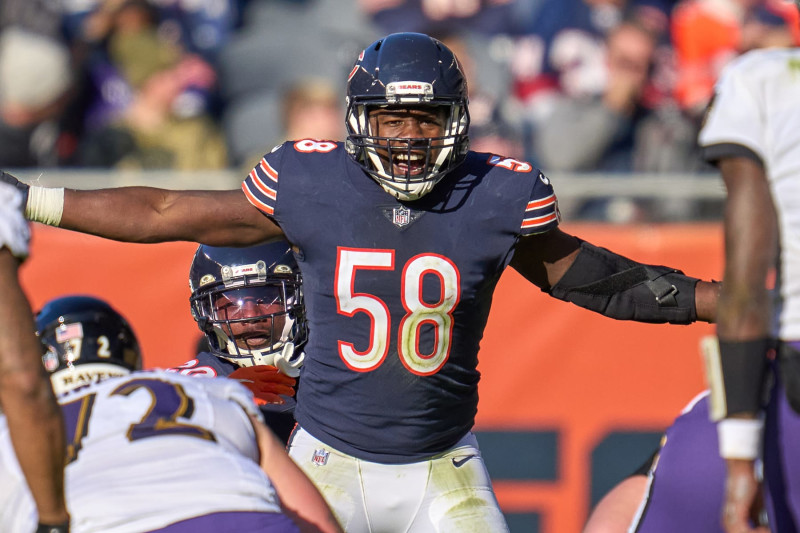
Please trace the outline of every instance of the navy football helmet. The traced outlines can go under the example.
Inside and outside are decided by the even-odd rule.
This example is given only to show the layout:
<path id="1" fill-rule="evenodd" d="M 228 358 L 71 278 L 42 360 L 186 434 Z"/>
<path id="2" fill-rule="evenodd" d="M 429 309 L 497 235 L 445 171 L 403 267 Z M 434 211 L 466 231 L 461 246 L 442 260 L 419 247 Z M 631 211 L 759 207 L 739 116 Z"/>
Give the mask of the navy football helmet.
<path id="1" fill-rule="evenodd" d="M 414 33 L 396 33 L 379 40 L 367 47 L 359 56 L 348 78 L 346 124 L 348 132 L 346 147 L 351 157 L 390 194 L 403 201 L 414 200 L 430 192 L 434 185 L 464 160 L 469 148 L 468 130 L 469 124 L 467 85 L 464 74 L 455 55 L 439 41 L 424 34 Z M 428 108 L 432 106 L 444 114 L 444 131 L 442 136 L 417 139 L 377 136 L 370 121 L 369 112 L 374 109 L 407 106 Z"/>
<path id="2" fill-rule="evenodd" d="M 212 354 L 243 367 L 258 365 L 271 365 L 296 378 L 303 358 L 302 349 L 307 337 L 307 329 L 301 284 L 301 275 L 288 242 L 281 241 L 244 248 L 231 248 L 200 245 L 195 254 L 190 271 L 191 304 L 192 314 L 200 329 L 206 336 Z"/>
<path id="3" fill-rule="evenodd" d="M 56 395 L 107 377 L 125 375 L 142 367 L 142 357 L 137 338 L 126 319 L 103 300 L 90 296 L 72 295 L 49 300 L 36 315 L 37 335 L 44 346 L 43 363 L 47 371 L 51 373 L 51 382 Z"/>

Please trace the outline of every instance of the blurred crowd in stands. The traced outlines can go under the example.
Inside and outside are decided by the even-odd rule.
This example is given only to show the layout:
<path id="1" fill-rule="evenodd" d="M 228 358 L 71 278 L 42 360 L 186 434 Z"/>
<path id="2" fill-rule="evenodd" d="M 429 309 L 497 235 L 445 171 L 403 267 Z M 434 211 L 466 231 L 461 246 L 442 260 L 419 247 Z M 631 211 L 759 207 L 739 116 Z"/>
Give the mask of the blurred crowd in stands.
<path id="1" fill-rule="evenodd" d="M 696 149 L 696 133 L 721 68 L 735 56 L 754 48 L 800 44 L 792 3 L 785 0 L 3 0 L 0 4 L 0 168 L 240 169 L 245 173 L 271 147 L 290 138 L 344 139 L 344 85 L 357 52 L 380 36 L 397 31 L 421 31 L 441 39 L 460 56 L 469 80 L 472 147 L 534 162 L 547 172 L 698 172 L 704 169 Z"/>

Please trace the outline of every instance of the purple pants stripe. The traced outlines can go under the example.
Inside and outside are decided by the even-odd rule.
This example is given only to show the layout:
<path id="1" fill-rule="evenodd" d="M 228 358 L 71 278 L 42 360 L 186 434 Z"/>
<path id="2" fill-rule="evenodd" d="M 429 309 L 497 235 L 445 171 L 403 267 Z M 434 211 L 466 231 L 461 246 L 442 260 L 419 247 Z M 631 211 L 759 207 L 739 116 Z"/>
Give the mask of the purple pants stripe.
<path id="1" fill-rule="evenodd" d="M 764 471 L 768 489 L 767 499 L 771 530 L 781 533 L 797 533 L 800 522 L 800 417 L 790 406 L 779 377 L 776 375 L 776 384 L 773 388 L 768 408 L 765 429 Z"/>
<path id="2" fill-rule="evenodd" d="M 245 512 L 220 512 L 206 515 L 174 523 L 164 528 L 156 530 L 150 533 L 281 533 L 299 533 L 299 529 L 292 520 L 285 515 L 277 513 Z"/>

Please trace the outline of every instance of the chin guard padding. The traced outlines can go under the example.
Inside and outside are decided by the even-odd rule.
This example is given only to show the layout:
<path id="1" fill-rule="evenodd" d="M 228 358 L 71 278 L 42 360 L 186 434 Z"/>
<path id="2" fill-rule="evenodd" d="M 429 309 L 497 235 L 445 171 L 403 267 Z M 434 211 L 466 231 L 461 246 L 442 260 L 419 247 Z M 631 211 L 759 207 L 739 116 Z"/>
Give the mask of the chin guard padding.
<path id="1" fill-rule="evenodd" d="M 305 358 L 305 353 L 301 352 L 298 356 L 294 357 L 295 345 L 289 341 L 284 347 L 284 348 L 280 354 L 276 354 L 274 359 L 275 365 L 282 373 L 295 378 L 299 376 L 301 367 Z"/>
<path id="2" fill-rule="evenodd" d="M 548 291 L 553 297 L 566 301 L 615 319 L 655 323 L 687 324 L 696 321 L 695 286 L 699 279 L 686 276 L 679 270 L 662 266 L 644 265 L 584 241 L 574 262 L 561 279 Z"/>

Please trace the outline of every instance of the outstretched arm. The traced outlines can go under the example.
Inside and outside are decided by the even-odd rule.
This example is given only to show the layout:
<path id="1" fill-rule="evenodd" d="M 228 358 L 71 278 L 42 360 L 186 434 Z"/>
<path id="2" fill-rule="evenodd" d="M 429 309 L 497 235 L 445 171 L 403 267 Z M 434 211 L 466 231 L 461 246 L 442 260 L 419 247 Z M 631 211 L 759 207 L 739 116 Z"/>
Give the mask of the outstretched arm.
<path id="1" fill-rule="evenodd" d="M 341 533 L 342 530 L 320 492 L 305 474 L 294 462 L 288 454 L 284 447 L 267 426 L 251 415 L 250 416 L 255 429 L 261 455 L 261 465 L 264 472 L 268 475 L 280 498 L 285 513 L 293 519 L 303 533 Z"/>
<path id="2" fill-rule="evenodd" d="M 522 237 L 516 246 L 511 266 L 540 289 L 547 291 L 560 280 L 574 262 L 580 250 L 581 240 L 557 228 L 551 231 L 541 234 Z"/>
<path id="3" fill-rule="evenodd" d="M 701 281 L 683 275 L 680 271 L 666 267 L 641 264 L 602 248 L 596 247 L 558 229 L 543 234 L 522 237 L 517 244 L 511 266 L 544 291 L 555 297 L 600 313 L 613 318 L 649 322 L 689 323 L 695 320 L 714 322 L 719 284 Z"/>
<path id="4" fill-rule="evenodd" d="M 91 191 L 65 190 L 64 211 L 59 226 L 116 240 L 136 242 L 191 241 L 217 246 L 248 246 L 281 235 L 280 228 L 248 202 L 241 190 L 219 191 L 175 191 L 145 187 L 127 187 Z"/>
<path id="5" fill-rule="evenodd" d="M 250 203 L 241 190 L 219 191 L 179 191 L 145 187 L 127 187 L 93 190 L 81 190 L 29 187 L 9 174 L 2 172 L 0 179 L 17 187 L 26 195 L 26 215 L 31 220 L 119 241 L 146 243 L 172 241 L 189 241 L 218 246 L 248 246 L 282 235 L 280 228 Z"/>

